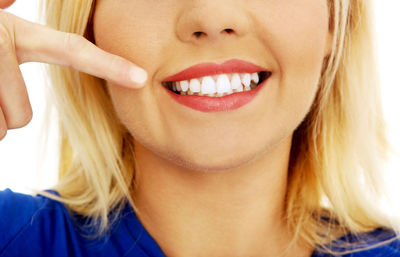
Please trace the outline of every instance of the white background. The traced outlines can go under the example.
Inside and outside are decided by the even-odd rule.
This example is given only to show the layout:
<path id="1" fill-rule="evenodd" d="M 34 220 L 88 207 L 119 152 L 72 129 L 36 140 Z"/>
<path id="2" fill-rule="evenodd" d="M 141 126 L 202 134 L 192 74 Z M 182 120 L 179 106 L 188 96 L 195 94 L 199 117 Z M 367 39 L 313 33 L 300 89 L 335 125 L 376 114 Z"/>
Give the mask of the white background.
<path id="1" fill-rule="evenodd" d="M 46 152 L 39 148 L 40 133 L 42 129 L 44 105 L 45 101 L 44 88 L 45 83 L 43 65 L 36 63 L 28 63 L 20 65 L 25 79 L 33 110 L 33 119 L 27 127 L 9 131 L 5 139 L 0 142 L 0 190 L 8 188 L 18 192 L 31 193 L 30 188 L 42 189 L 50 187 L 56 182 L 57 162 L 55 133 L 50 133 L 50 151 Z M 400 0 L 375 0 L 379 51 L 379 67 L 382 84 L 382 88 L 385 116 L 389 124 L 391 142 L 394 146 L 396 151 L 387 167 L 387 181 L 394 198 L 400 194 L 400 118 L 399 112 L 400 108 L 400 5 Z M 30 21 L 38 21 L 38 0 L 17 0 L 15 4 L 6 10 Z M 387 210 L 400 216 L 400 199 L 398 205 Z"/>

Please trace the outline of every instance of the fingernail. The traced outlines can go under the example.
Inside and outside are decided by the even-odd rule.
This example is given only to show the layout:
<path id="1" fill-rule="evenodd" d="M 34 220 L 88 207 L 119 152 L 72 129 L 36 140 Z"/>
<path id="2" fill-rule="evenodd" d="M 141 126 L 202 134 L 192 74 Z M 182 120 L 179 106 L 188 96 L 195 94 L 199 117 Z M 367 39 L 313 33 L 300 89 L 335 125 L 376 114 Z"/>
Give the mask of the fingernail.
<path id="1" fill-rule="evenodd" d="M 135 83 L 143 85 L 147 80 L 147 72 L 144 70 L 138 67 L 132 67 L 130 71 L 130 79 Z"/>

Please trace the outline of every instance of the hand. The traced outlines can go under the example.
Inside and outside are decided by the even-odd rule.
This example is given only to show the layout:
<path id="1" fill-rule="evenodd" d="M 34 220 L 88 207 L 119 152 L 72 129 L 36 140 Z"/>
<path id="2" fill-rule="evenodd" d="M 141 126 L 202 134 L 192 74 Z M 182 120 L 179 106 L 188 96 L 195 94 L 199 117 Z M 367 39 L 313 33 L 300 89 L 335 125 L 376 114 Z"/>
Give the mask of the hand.
<path id="1" fill-rule="evenodd" d="M 115 84 L 132 88 L 141 88 L 147 79 L 147 75 L 145 71 L 134 64 L 123 58 L 106 52 L 101 49 L 80 35 L 58 31 L 46 26 L 27 21 L 0 9 L 0 140 L 4 138 L 8 129 L 20 128 L 28 124 L 32 117 L 32 110 L 25 85 L 19 65 L 26 62 L 40 62 L 65 66 L 78 70 L 109 81 Z M 9 6 L 16 0 L 0 0 L 0 8 L 4 8 Z"/>

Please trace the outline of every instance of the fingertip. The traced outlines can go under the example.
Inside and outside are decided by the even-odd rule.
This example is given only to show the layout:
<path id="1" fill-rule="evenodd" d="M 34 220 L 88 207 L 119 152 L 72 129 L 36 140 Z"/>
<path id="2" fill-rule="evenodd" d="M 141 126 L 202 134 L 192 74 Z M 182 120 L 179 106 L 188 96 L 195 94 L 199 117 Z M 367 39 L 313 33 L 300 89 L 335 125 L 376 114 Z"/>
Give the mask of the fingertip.
<path id="1" fill-rule="evenodd" d="M 129 74 L 130 80 L 136 84 L 142 86 L 144 85 L 148 78 L 147 72 L 143 69 L 135 66 L 130 69 Z"/>

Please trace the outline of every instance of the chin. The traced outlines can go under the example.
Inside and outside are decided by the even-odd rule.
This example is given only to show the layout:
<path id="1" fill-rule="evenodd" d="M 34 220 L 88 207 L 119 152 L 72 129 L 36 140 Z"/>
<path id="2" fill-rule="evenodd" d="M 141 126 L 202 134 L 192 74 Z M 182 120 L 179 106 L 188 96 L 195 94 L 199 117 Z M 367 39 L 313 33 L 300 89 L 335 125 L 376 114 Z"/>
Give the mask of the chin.
<path id="1" fill-rule="evenodd" d="M 264 157 L 273 152 L 275 148 L 279 147 L 280 143 L 286 136 L 285 131 L 281 130 L 279 134 L 274 138 L 268 137 L 263 138 L 257 137 L 246 137 L 246 141 L 242 138 L 239 140 L 232 140 L 236 137 L 226 137 L 222 139 L 217 137 L 210 139 L 203 139 L 199 141 L 192 138 L 191 142 L 187 140 L 182 140 L 172 137 L 164 143 L 160 144 L 160 140 L 147 140 L 153 137 L 135 137 L 145 149 L 146 154 L 165 163 L 160 165 L 173 166 L 179 170 L 184 170 L 200 172 L 214 173 L 231 172 L 244 167 Z"/>
<path id="2" fill-rule="evenodd" d="M 237 153 L 230 152 L 226 154 L 207 154 L 206 152 L 193 154 L 182 155 L 182 151 L 179 154 L 171 155 L 171 152 L 167 153 L 164 158 L 178 166 L 180 166 L 185 169 L 202 172 L 212 173 L 225 172 L 229 172 L 247 165 L 258 158 L 262 153 L 264 151 L 252 152 L 235 152 Z"/>

